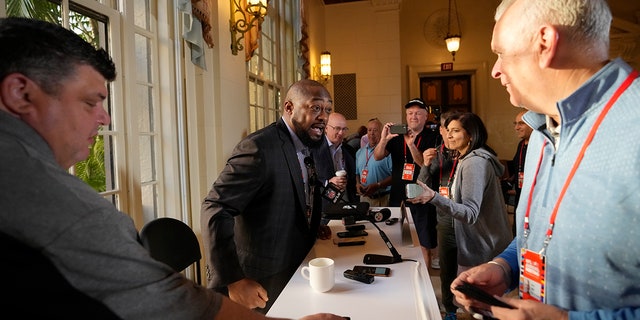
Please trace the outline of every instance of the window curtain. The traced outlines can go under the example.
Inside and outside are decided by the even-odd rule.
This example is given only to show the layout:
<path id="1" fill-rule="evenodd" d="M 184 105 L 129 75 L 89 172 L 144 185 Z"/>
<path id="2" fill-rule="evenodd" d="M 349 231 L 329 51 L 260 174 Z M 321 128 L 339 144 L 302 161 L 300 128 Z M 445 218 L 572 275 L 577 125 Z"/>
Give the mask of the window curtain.
<path id="1" fill-rule="evenodd" d="M 212 28 L 210 19 L 211 15 L 209 0 L 178 0 L 177 4 L 178 9 L 182 16 L 183 26 L 183 32 L 182 37 L 187 42 L 191 52 L 191 61 L 196 65 L 206 70 L 204 42 L 211 48 L 214 44 L 212 34 Z"/>
<path id="2" fill-rule="evenodd" d="M 210 3 L 211 0 L 191 0 L 192 8 L 192 12 L 195 17 L 201 22 L 201 26 L 204 40 L 210 49 L 214 46 L 212 31 L 211 19 L 212 13 L 210 8 L 212 7 Z"/>
<path id="3" fill-rule="evenodd" d="M 303 78 L 307 79 L 311 79 L 309 51 L 309 38 L 308 29 L 307 18 L 305 10 L 305 1 L 301 1 L 300 10 L 301 23 L 300 28 L 300 39 L 299 43 L 300 51 L 298 62 L 300 67 L 301 66 Z"/>
<path id="4" fill-rule="evenodd" d="M 247 11 L 247 0 L 241 0 L 240 4 L 242 7 L 242 14 L 244 20 L 251 24 L 249 27 L 249 31 L 244 34 L 244 42 L 245 60 L 249 61 L 258 47 L 259 45 L 258 41 L 261 34 L 261 30 L 263 18 L 252 20 L 253 16 Z"/>

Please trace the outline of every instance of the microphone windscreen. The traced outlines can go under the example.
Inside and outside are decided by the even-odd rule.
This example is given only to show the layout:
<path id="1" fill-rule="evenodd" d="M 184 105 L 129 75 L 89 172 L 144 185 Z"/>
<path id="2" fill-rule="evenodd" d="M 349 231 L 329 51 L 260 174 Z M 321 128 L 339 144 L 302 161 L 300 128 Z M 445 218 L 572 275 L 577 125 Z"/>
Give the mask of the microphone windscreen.
<path id="1" fill-rule="evenodd" d="M 304 158 L 304 162 L 307 167 L 313 167 L 314 165 L 314 161 L 312 157 L 310 156 L 308 156 Z"/>
<path id="2" fill-rule="evenodd" d="M 375 222 L 379 222 L 387 220 L 391 216 L 391 212 L 390 209 L 386 208 L 383 208 L 378 211 L 374 212 L 371 212 L 372 217 Z"/>

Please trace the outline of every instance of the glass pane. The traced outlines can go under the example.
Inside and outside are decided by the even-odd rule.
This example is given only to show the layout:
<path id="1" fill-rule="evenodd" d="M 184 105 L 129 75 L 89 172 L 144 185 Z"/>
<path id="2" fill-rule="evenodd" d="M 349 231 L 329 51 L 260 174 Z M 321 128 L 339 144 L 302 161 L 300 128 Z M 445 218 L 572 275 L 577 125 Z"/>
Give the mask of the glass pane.
<path id="1" fill-rule="evenodd" d="M 137 107 L 138 115 L 138 130 L 141 132 L 151 132 L 154 130 L 153 121 L 154 117 L 153 112 L 153 89 L 145 85 L 138 84 L 136 91 L 136 99 L 138 99 L 138 109 Z"/>
<path id="2" fill-rule="evenodd" d="M 134 0 L 134 21 L 135 25 L 146 30 L 150 30 L 150 17 L 149 12 L 150 14 L 149 1 L 147 0 Z"/>
<path id="3" fill-rule="evenodd" d="M 276 107 L 274 103 L 275 97 L 274 87 L 269 87 L 268 96 L 268 100 L 267 100 L 269 104 L 266 108 L 270 108 L 266 110 L 266 116 L 265 123 L 271 123 L 275 121 L 276 120 L 275 115 L 272 109 Z"/>
<path id="4" fill-rule="evenodd" d="M 265 109 L 261 107 L 257 107 L 256 110 L 256 123 L 261 124 L 262 124 L 262 127 L 264 127 L 265 121 Z M 256 128 L 256 130 L 258 129 L 260 128 Z"/>
<path id="5" fill-rule="evenodd" d="M 75 174 L 77 177 L 84 181 L 97 191 L 102 192 L 106 190 L 104 158 L 105 160 L 104 149 L 104 138 L 101 134 L 96 137 L 95 143 L 90 148 L 89 157 L 84 161 L 77 163 L 74 168 Z"/>
<path id="6" fill-rule="evenodd" d="M 152 61 L 151 56 L 151 45 L 150 40 L 146 37 L 136 33 L 135 38 L 136 66 L 136 80 L 147 83 L 151 83 L 151 65 Z"/>
<path id="7" fill-rule="evenodd" d="M 258 128 L 258 124 L 256 121 L 256 115 L 255 115 L 257 111 L 255 106 L 250 106 L 249 114 L 250 118 L 250 132 L 255 132 Z"/>
<path id="8" fill-rule="evenodd" d="M 259 68 L 259 61 L 260 57 L 259 52 L 260 49 L 259 48 L 255 51 L 257 52 L 253 55 L 248 63 L 248 71 L 253 74 L 258 75 L 260 71 Z"/>
<path id="9" fill-rule="evenodd" d="M 272 37 L 274 36 L 274 32 L 271 27 L 274 23 L 272 17 L 271 19 L 271 15 L 267 14 L 264 19 L 261 30 L 263 34 L 262 36 L 265 37 Z"/>
<path id="10" fill-rule="evenodd" d="M 115 154 L 114 139 L 112 135 L 103 135 L 104 139 L 104 159 L 105 181 L 105 187 L 106 191 L 116 190 L 118 185 L 117 182 L 116 171 L 115 158 Z"/>
<path id="11" fill-rule="evenodd" d="M 69 22 L 70 30 L 72 30 L 86 41 L 93 44 L 96 47 L 104 47 L 105 42 L 104 36 L 106 33 L 106 25 L 100 21 L 86 16 L 77 12 L 71 11 L 69 14 Z"/>
<path id="12" fill-rule="evenodd" d="M 255 104 L 259 106 L 264 106 L 265 104 L 265 98 L 264 100 L 265 94 L 265 88 L 264 83 L 261 83 L 257 85 L 256 95 L 256 99 Z"/>
<path id="13" fill-rule="evenodd" d="M 142 199 L 143 221 L 146 223 L 155 219 L 158 217 L 157 210 L 158 206 L 157 201 L 158 196 L 157 187 L 154 183 L 149 185 L 144 185 L 141 187 Z"/>
<path id="14" fill-rule="evenodd" d="M 139 139 L 140 143 L 139 146 L 141 183 L 147 183 L 155 181 L 156 177 L 155 154 L 154 137 L 142 135 Z"/>
<path id="15" fill-rule="evenodd" d="M 256 103 L 256 93 L 257 87 L 254 81 L 249 81 L 249 101 L 250 105 L 255 105 Z"/>

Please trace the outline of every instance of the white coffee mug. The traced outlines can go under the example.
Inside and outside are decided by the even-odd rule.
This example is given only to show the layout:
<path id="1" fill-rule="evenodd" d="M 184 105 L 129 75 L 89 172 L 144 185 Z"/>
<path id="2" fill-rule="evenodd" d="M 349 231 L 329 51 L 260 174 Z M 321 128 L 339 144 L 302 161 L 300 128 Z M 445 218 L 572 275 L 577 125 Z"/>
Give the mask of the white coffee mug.
<path id="1" fill-rule="evenodd" d="M 334 265 L 334 261 L 329 258 L 321 258 L 323 257 L 310 260 L 308 266 L 302 266 L 301 273 L 304 278 L 310 281 L 310 286 L 315 290 L 319 292 L 326 292 L 333 288 L 335 282 Z"/>

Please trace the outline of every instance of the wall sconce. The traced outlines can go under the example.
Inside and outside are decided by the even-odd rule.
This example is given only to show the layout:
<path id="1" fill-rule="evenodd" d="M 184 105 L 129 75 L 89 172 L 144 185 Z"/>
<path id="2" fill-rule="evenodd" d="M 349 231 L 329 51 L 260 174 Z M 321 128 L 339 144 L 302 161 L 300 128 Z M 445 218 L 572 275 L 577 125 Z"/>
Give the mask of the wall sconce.
<path id="1" fill-rule="evenodd" d="M 455 53 L 459 50 L 461 37 L 459 17 L 457 7 L 456 0 L 449 0 L 448 17 L 447 30 L 447 34 L 445 38 L 446 45 L 449 52 L 451 52 L 453 61 L 455 61 Z M 452 11 L 452 1 L 455 14 L 455 17 L 457 25 L 457 29 L 454 30 L 458 33 L 452 33 L 451 24 L 452 16 L 453 18 Z"/>
<path id="2" fill-rule="evenodd" d="M 316 80 L 321 83 L 326 84 L 329 80 L 331 77 L 331 53 L 328 51 L 323 51 L 320 56 L 320 71 L 318 74 L 316 66 Z"/>
<path id="3" fill-rule="evenodd" d="M 243 41 L 245 37 L 245 33 L 249 32 L 254 27 L 258 27 L 262 22 L 267 12 L 267 0 L 230 0 L 230 16 L 231 50 L 233 55 L 237 55 L 238 51 L 242 51 L 244 47 Z M 246 2 L 246 8 L 241 7 L 241 1 L 244 5 Z M 242 18 L 236 19 L 237 14 Z"/>

